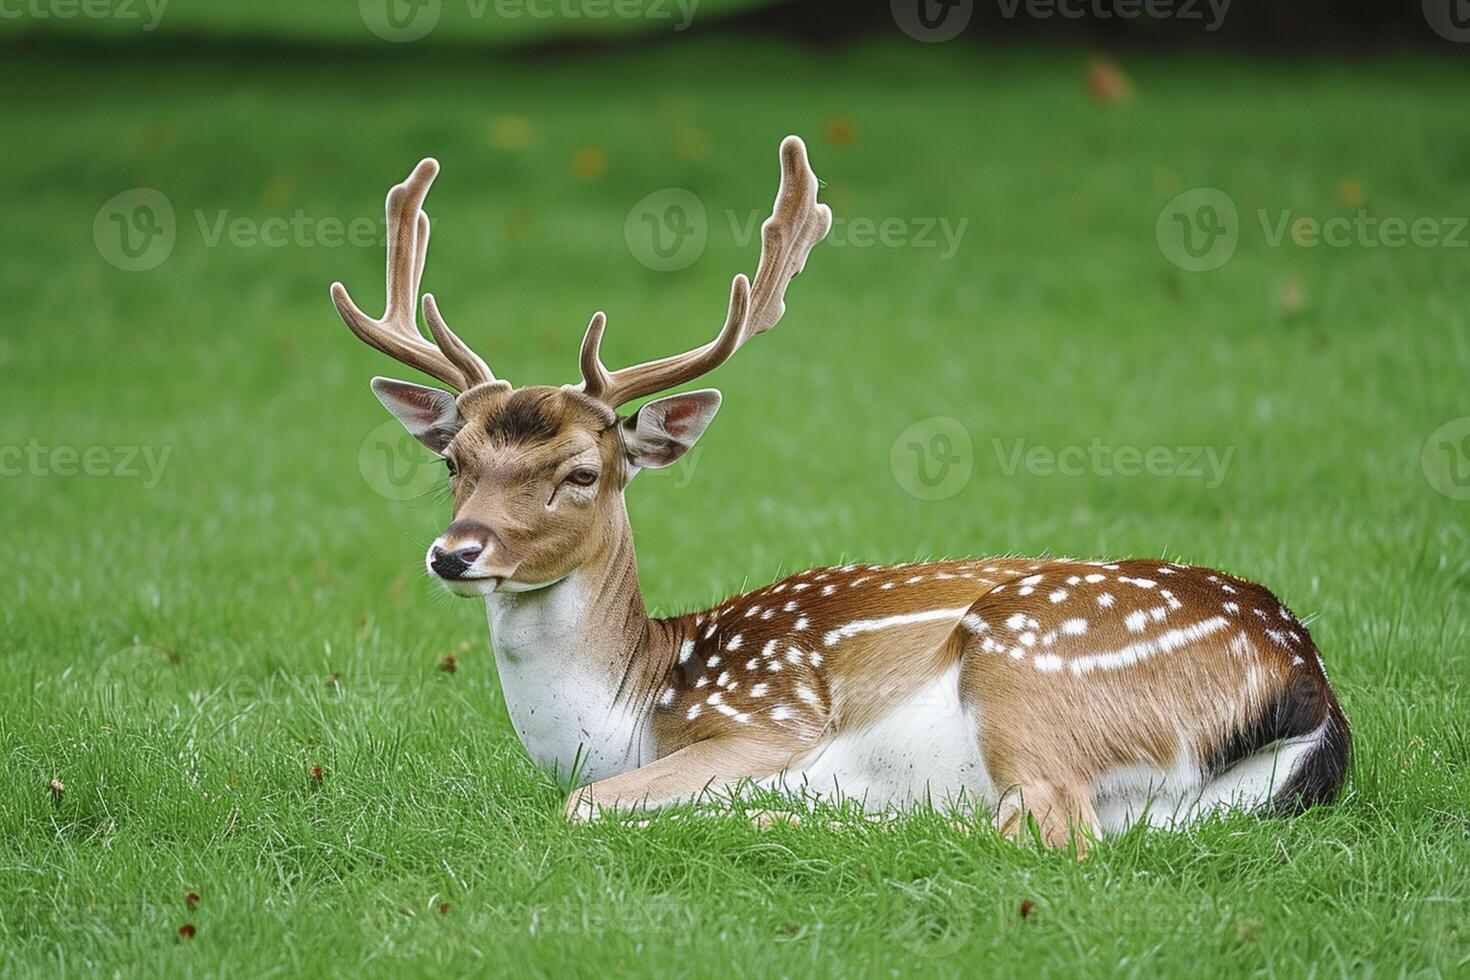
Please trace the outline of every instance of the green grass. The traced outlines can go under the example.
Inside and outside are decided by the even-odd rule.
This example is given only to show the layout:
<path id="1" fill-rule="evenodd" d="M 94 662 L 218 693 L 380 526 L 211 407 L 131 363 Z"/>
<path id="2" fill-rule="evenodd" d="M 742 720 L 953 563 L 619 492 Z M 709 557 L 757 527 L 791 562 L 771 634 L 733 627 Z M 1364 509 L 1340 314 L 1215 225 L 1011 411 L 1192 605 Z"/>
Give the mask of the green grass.
<path id="1" fill-rule="evenodd" d="M 1470 80 L 1448 66 L 1402 62 L 1273 64 L 1160 58 L 1125 62 L 1140 92 L 1133 105 L 1101 110 L 1082 97 L 1082 54 L 983 54 L 895 44 L 824 53 L 695 42 L 537 64 L 420 54 L 269 61 L 140 50 L 121 68 L 90 55 L 12 53 L 5 82 L 0 445 L 169 449 L 162 477 L 19 475 L 0 479 L 0 961 L 9 975 L 839 974 L 937 973 L 1448 975 L 1470 968 L 1466 610 L 1470 504 L 1434 492 L 1419 459 L 1430 432 L 1470 411 L 1467 249 L 1267 246 L 1252 210 L 1341 215 L 1340 182 L 1358 180 L 1370 212 L 1404 217 L 1470 215 L 1470 135 L 1452 123 Z M 788 319 L 715 376 L 727 399 L 691 471 L 641 479 L 629 492 L 647 599 L 656 612 L 682 611 L 811 563 L 995 552 L 1159 555 L 1217 565 L 1267 583 L 1312 624 L 1357 735 L 1346 797 L 1294 821 L 1230 819 L 1189 834 L 1136 834 L 1102 843 L 1082 865 L 919 816 L 889 828 L 757 830 L 735 819 L 566 827 L 558 787 L 528 762 L 507 721 L 479 606 L 440 595 L 419 573 L 422 550 L 446 517 L 440 499 L 386 500 L 359 474 L 360 450 L 385 417 L 366 385 L 387 363 L 348 336 L 326 299 L 334 277 L 377 304 L 379 248 L 207 246 L 194 215 L 377 217 L 384 189 L 427 152 L 445 164 L 428 206 L 437 226 L 427 279 L 452 323 L 512 382 L 567 382 L 588 314 L 608 310 L 607 359 L 627 362 L 701 340 L 719 327 L 730 274 L 754 265 L 721 216 L 770 204 L 778 138 L 803 132 L 838 216 L 971 219 L 953 260 L 921 248 L 822 246 L 792 290 Z M 1060 448 L 1097 439 L 1110 445 L 1234 447 L 1220 486 L 1185 477 L 1005 474 L 991 440 Z M 1182 273 L 1161 256 L 1153 229 L 1166 200 L 1200 184 L 1225 189 L 1248 218 L 1237 255 L 1214 273 Z M 684 272 L 655 273 L 634 260 L 622 236 L 633 203 L 667 185 L 693 189 L 714 217 L 708 250 Z M 126 273 L 101 260 L 91 230 L 104 200 L 138 185 L 162 189 L 178 214 L 178 244 L 158 269 Z M 931 415 L 956 419 L 974 438 L 974 475 L 958 495 L 931 503 L 905 493 L 889 464 L 899 432 Z M 571 175 L 578 147 L 599 148 L 607 167 L 595 180 Z"/>
<path id="2" fill-rule="evenodd" d="M 632 36 L 678 37 L 771 3 L 775 0 L 342 0 L 338 2 L 301 3 L 294 0 L 186 0 L 25 0 L 6 6 L 0 30 L 11 36 L 62 38 L 85 36 L 128 42 L 209 38 L 228 41 L 249 38 L 264 41 L 282 40 L 332 46 L 422 43 L 439 47 L 511 47 L 528 43 L 609 39 Z"/>

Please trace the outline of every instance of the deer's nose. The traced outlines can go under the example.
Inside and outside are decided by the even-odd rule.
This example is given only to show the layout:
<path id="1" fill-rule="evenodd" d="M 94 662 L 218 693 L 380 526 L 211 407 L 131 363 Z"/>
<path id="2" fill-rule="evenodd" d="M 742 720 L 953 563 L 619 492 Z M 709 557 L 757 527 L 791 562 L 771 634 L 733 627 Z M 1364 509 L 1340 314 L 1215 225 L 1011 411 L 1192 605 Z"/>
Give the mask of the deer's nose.
<path id="1" fill-rule="evenodd" d="M 486 524 L 470 519 L 461 519 L 452 523 L 430 549 L 428 556 L 428 566 L 433 573 L 446 580 L 457 580 L 465 578 L 476 561 L 485 553 L 492 552 L 498 557 L 503 550 L 495 534 Z"/>
<path id="2" fill-rule="evenodd" d="M 482 553 L 483 549 L 477 544 L 453 550 L 447 550 L 435 544 L 431 549 L 429 564 L 433 571 L 442 578 L 452 580 L 461 579 Z"/>

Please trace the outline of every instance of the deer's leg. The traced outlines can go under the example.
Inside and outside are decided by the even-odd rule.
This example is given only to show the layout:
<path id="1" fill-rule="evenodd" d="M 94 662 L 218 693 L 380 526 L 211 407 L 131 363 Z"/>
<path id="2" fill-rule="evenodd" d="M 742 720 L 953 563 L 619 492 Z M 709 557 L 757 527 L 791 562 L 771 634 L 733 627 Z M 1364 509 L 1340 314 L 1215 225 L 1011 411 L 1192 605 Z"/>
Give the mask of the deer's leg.
<path id="1" fill-rule="evenodd" d="M 694 799 L 706 791 L 725 791 L 745 780 L 760 779 L 780 771 L 791 758 L 791 749 L 749 737 L 723 736 L 709 739 L 693 744 L 640 768 L 583 786 L 572 793 L 566 812 L 569 820 L 580 821 L 595 819 L 600 810 L 650 810 L 675 802 Z"/>
<path id="2" fill-rule="evenodd" d="M 1085 856 L 1091 838 L 1100 835 L 1101 828 L 1085 785 L 1038 776 L 1013 777 L 1008 780 L 1003 776 L 996 779 L 996 785 L 1008 787 L 1002 795 L 995 819 L 996 824 L 1002 833 L 1020 842 L 1028 838 L 1028 816 L 1036 820 L 1043 843 L 1048 847 L 1065 848 L 1074 842 L 1079 858 Z"/>

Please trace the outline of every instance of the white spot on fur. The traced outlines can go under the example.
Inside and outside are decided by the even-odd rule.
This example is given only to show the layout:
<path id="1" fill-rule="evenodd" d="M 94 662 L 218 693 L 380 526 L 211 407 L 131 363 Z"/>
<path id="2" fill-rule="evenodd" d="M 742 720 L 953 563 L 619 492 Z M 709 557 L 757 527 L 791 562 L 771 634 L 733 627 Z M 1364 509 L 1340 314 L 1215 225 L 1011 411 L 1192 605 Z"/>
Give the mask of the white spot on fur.
<path id="1" fill-rule="evenodd" d="M 833 646 L 841 640 L 858 634 L 918 623 L 961 618 L 970 608 L 966 607 L 930 610 L 896 615 L 886 617 L 855 621 L 832 630 L 824 635 L 824 645 Z"/>
<path id="2" fill-rule="evenodd" d="M 1077 636 L 1084 635 L 1088 632 L 1089 624 L 1087 620 L 1082 618 L 1075 618 L 1064 621 L 1060 626 L 1060 630 L 1063 634 Z"/>
<path id="3" fill-rule="evenodd" d="M 1168 653 L 1212 634 L 1225 626 L 1228 621 L 1222 617 L 1213 617 L 1201 622 L 1167 632 L 1152 640 L 1142 640 L 1115 651 L 1079 657 L 1071 661 L 1070 668 L 1074 675 L 1081 676 L 1097 669 L 1114 670 L 1130 666 L 1160 653 Z"/>
<path id="4" fill-rule="evenodd" d="M 1105 592 L 1097 596 L 1096 601 L 1098 606 L 1102 608 L 1110 608 L 1114 603 L 1114 596 L 1110 593 Z"/>

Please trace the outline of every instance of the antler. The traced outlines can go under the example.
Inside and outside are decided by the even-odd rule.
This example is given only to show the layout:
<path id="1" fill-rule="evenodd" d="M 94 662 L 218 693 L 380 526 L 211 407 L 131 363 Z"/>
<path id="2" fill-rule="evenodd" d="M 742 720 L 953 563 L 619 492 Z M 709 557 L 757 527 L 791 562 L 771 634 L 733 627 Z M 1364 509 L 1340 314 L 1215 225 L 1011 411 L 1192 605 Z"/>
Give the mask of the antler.
<path id="1" fill-rule="evenodd" d="M 381 319 L 370 318 L 354 303 L 341 282 L 332 283 L 331 296 L 345 324 L 364 342 L 404 364 L 416 368 L 461 392 L 495 378 L 484 361 L 452 332 L 440 314 L 432 294 L 423 295 L 424 316 L 437 346 L 426 341 L 416 323 L 415 308 L 426 256 L 431 223 L 421 207 L 440 166 L 432 157 L 423 159 L 406 180 L 390 189 L 386 205 L 387 235 L 387 270 L 386 309 Z"/>
<path id="2" fill-rule="evenodd" d="M 781 181 L 771 217 L 763 224 L 761 254 L 753 285 L 742 273 L 734 278 L 726 321 L 716 339 L 694 350 L 609 373 L 598 356 L 607 318 L 600 312 L 592 316 L 580 353 L 583 392 L 614 408 L 639 397 L 661 391 L 701 376 L 725 362 L 751 338 L 772 328 L 785 313 L 784 294 L 790 280 L 801 272 L 810 251 L 829 231 L 832 219 L 830 208 L 816 202 L 817 178 L 811 170 L 804 142 L 796 136 L 788 136 L 780 147 Z"/>

